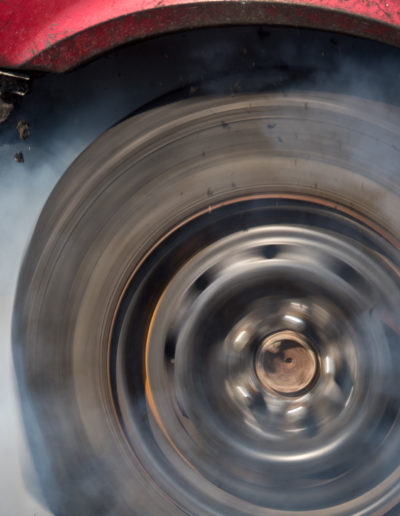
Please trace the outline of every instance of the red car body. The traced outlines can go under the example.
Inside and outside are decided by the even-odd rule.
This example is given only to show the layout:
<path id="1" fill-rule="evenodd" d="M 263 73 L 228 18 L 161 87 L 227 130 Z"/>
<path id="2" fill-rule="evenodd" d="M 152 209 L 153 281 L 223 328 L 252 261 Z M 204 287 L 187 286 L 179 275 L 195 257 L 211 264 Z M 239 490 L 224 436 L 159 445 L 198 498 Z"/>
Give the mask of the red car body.
<path id="1" fill-rule="evenodd" d="M 400 6 L 398 0 L 184 0 L 28 0 L 0 0 L 0 68 L 64 72 L 104 52 L 128 42 L 149 36 L 181 30 L 209 26 L 253 24 L 284 25 L 331 30 L 365 37 L 400 46 Z"/>

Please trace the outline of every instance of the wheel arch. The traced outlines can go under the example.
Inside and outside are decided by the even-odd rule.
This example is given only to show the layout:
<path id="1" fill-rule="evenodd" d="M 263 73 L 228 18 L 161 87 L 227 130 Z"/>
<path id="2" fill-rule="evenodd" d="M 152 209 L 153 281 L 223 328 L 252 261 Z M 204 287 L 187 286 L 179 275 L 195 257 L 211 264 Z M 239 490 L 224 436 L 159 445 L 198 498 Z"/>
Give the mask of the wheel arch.
<path id="1" fill-rule="evenodd" d="M 328 30 L 364 37 L 400 46 L 400 13 L 395 0 L 380 0 L 373 2 L 361 0 L 260 0 L 123 0 L 112 4 L 107 0 L 60 0 L 50 3 L 44 0 L 31 0 L 29 10 L 24 6 L 24 0 L 15 0 L 11 3 L 0 2 L 0 66 L 8 68 L 60 72 L 69 70 L 105 52 L 122 45 L 142 38 L 182 30 L 204 27 L 236 25 L 281 25 Z"/>

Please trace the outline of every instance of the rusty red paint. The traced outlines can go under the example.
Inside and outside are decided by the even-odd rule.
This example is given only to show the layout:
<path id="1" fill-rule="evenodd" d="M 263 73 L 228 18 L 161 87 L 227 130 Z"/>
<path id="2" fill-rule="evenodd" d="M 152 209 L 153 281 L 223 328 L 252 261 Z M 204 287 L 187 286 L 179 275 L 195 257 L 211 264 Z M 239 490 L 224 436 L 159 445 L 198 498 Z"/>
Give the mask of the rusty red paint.
<path id="1" fill-rule="evenodd" d="M 400 46 L 400 0 L 190 0 L 30 0 L 28 6 L 26 0 L 0 0 L 0 67 L 54 71 L 63 72 L 105 51 L 133 40 L 157 34 L 198 27 L 235 24 L 259 24 L 286 25 L 324 29 L 363 36 Z"/>

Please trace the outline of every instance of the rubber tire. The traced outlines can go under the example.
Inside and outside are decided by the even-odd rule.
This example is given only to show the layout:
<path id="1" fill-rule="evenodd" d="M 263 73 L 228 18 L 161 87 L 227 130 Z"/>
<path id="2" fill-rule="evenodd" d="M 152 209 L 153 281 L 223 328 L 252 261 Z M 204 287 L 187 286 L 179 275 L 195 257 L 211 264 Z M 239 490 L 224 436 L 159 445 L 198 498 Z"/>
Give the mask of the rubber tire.
<path id="1" fill-rule="evenodd" d="M 157 489 L 129 453 L 114 416 L 108 391 L 106 349 L 113 313 L 122 291 L 134 267 L 157 240 L 185 218 L 209 206 L 234 198 L 257 193 L 293 193 L 322 198 L 359 212 L 379 225 L 396 239 L 400 237 L 398 221 L 400 116 L 398 110 L 368 101 L 334 95 L 298 94 L 266 95 L 195 99 L 165 106 L 128 119 L 108 131 L 82 153 L 60 180 L 44 207 L 31 240 L 20 274 L 13 320 L 13 345 L 19 385 L 24 403 L 25 424 L 46 499 L 56 515 L 145 515 L 208 514 L 188 497 L 179 506 Z M 323 514 L 356 514 L 354 505 L 328 508 Z M 381 513 L 391 507 L 369 500 L 365 514 Z M 234 514 L 231 510 L 219 508 L 218 513 Z"/>

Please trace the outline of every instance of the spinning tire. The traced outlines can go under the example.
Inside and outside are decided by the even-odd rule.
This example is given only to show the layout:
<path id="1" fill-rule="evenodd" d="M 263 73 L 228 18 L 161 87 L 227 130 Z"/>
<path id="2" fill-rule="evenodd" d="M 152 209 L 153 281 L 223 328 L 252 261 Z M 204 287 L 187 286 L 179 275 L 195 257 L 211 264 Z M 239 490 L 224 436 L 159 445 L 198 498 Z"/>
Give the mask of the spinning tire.
<path id="1" fill-rule="evenodd" d="M 132 117 L 108 131 L 83 152 L 61 179 L 42 210 L 21 270 L 14 311 L 13 346 L 28 436 L 48 504 L 56 515 L 289 515 L 382 515 L 400 503 L 399 375 L 400 361 L 399 260 L 400 113 L 371 102 L 332 95 L 289 94 L 196 99 L 169 105 Z"/>

